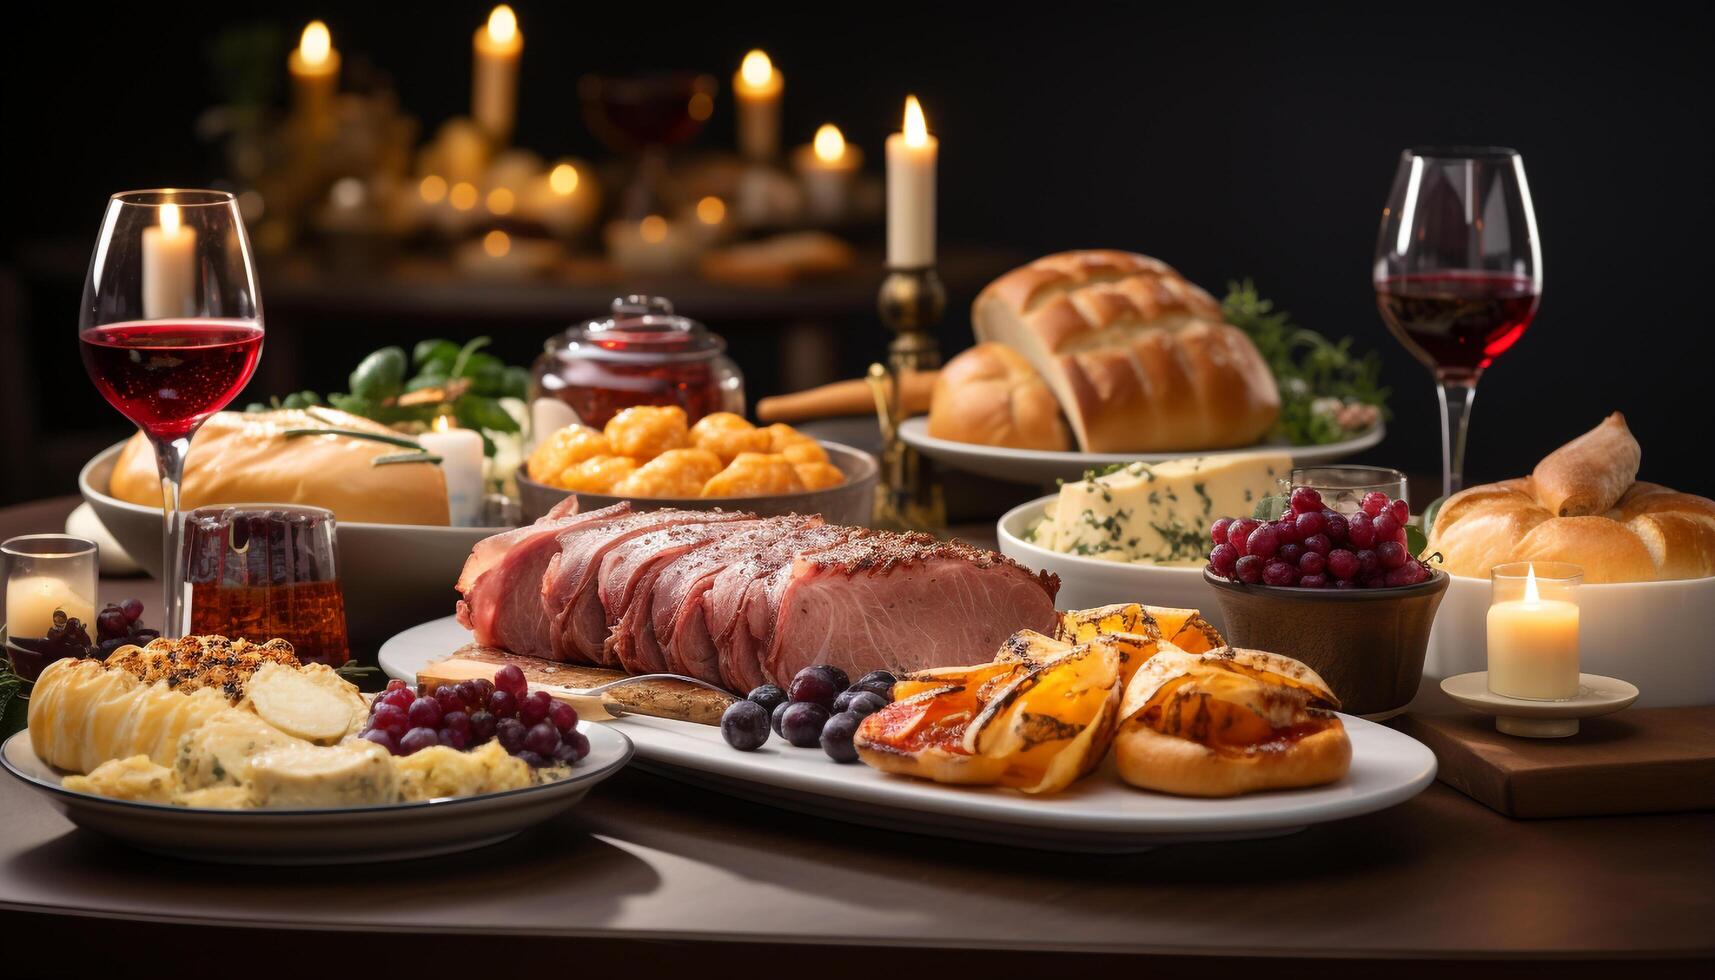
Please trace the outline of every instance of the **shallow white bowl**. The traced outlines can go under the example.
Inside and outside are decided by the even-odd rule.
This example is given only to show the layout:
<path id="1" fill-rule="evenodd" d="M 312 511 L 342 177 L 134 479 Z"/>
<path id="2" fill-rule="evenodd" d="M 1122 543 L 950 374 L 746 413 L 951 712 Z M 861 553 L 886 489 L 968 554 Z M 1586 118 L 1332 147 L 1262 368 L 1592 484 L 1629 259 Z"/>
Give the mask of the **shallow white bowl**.
<path id="1" fill-rule="evenodd" d="M 1604 675 L 1630 682 L 1639 689 L 1638 707 L 1658 707 L 1715 704 L 1715 658 L 1711 654 L 1711 637 L 1715 635 L 1715 577 L 1689 580 L 1582 585 L 1576 595 L 1580 611 L 1580 670 L 1586 673 Z M 1439 679 L 1487 669 L 1486 619 L 1492 593 L 1489 580 L 1452 575 L 1431 633 L 1424 675 Z"/>
<path id="2" fill-rule="evenodd" d="M 1057 494 L 1039 498 L 1009 510 L 996 524 L 1001 553 L 1030 568 L 1052 572 L 1060 577 L 1061 587 L 1055 601 L 1058 609 L 1082 609 L 1123 602 L 1136 602 L 1157 606 L 1198 609 L 1211 624 L 1224 631 L 1223 616 L 1214 590 L 1204 581 L 1201 565 L 1163 566 L 1105 561 L 1046 549 L 1023 539 L 1026 532 L 1043 518 L 1044 507 L 1058 498 Z"/>
<path id="3" fill-rule="evenodd" d="M 1087 470 L 1141 461 L 1152 463 L 1194 456 L 1221 456 L 1275 449 L 1289 453 L 1295 465 L 1308 466 L 1334 462 L 1379 444 L 1387 431 L 1382 423 L 1348 440 L 1319 446 L 1293 446 L 1267 443 L 1233 449 L 1150 453 L 1096 453 L 1045 451 L 988 446 L 943 439 L 929 435 L 926 415 L 904 420 L 899 429 L 901 439 L 927 457 L 952 467 L 995 479 L 1017 483 L 1052 485 L 1055 480 L 1079 480 Z"/>
<path id="4" fill-rule="evenodd" d="M 453 586 L 475 543 L 504 529 L 347 522 L 336 522 L 338 572 L 346 608 L 348 633 L 354 645 L 375 643 L 416 622 L 448 614 L 458 597 Z M 158 579 L 163 568 L 161 510 L 113 498 L 108 493 L 113 468 L 124 442 L 99 453 L 81 470 L 78 487 L 112 536 L 147 573 Z M 146 618 L 152 623 L 158 614 L 159 597 L 141 596 L 154 613 Z"/>

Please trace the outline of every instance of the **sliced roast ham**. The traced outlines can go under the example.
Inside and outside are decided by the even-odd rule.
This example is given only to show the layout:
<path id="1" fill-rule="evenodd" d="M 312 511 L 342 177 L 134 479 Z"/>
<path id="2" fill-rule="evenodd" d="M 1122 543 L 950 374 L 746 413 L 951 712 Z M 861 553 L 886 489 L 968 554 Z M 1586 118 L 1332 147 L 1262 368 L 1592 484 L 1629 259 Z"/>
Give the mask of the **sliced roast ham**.
<path id="1" fill-rule="evenodd" d="M 723 684 L 733 691 L 747 691 L 765 682 L 750 621 L 757 585 L 782 568 L 790 565 L 800 555 L 813 553 L 835 546 L 857 532 L 852 528 L 835 525 L 822 525 L 792 533 L 768 547 L 730 566 L 715 578 L 704 595 L 703 602 L 707 628 L 718 655 L 719 669 Z"/>
<path id="2" fill-rule="evenodd" d="M 494 559 L 463 588 L 464 596 L 457 605 L 458 620 L 473 632 L 478 642 L 523 654 L 545 657 L 552 655 L 549 613 L 540 600 L 540 584 L 552 558 L 560 552 L 559 535 L 590 530 L 629 514 L 629 505 L 622 503 L 607 508 L 568 516 L 549 516 L 538 523 L 480 541 L 478 548 L 499 538 L 507 539 L 489 553 Z"/>
<path id="3" fill-rule="evenodd" d="M 652 531 L 612 547 L 603 559 L 597 590 L 610 628 L 604 644 L 604 657 L 618 662 L 622 669 L 632 673 L 663 672 L 667 667 L 654 638 L 651 620 L 656 580 L 663 565 L 700 548 L 763 523 L 753 519 L 684 524 Z"/>
<path id="4" fill-rule="evenodd" d="M 638 642 L 658 645 L 667 671 L 693 676 L 712 683 L 722 684 L 718 655 L 704 615 L 702 598 L 718 575 L 729 566 L 769 546 L 797 530 L 821 525 L 820 516 L 794 517 L 766 521 L 677 557 L 661 567 L 654 581 L 650 605 L 651 619 L 647 626 L 639 628 Z"/>
<path id="5" fill-rule="evenodd" d="M 834 548 L 798 557 L 790 567 L 771 577 L 761 597 L 771 607 L 763 618 L 773 626 L 761 662 L 763 672 L 778 684 L 788 681 L 803 667 L 825 663 L 843 668 L 853 677 L 880 667 L 904 672 L 935 666 L 977 663 L 992 659 L 1001 642 L 1020 628 L 1052 633 L 1056 622 L 1054 601 L 1059 579 L 1046 573 L 1034 573 L 1000 555 L 956 542 L 945 542 L 928 535 L 863 532 Z"/>
<path id="6" fill-rule="evenodd" d="M 560 534 L 561 551 L 549 562 L 540 587 L 541 599 L 554 614 L 551 629 L 552 659 L 587 663 L 618 668 L 619 663 L 603 650 L 609 624 L 598 590 L 602 560 L 614 546 L 657 529 L 692 523 L 747 519 L 753 515 L 737 513 L 662 510 L 632 514 L 609 523 L 589 534 L 570 533 Z"/>

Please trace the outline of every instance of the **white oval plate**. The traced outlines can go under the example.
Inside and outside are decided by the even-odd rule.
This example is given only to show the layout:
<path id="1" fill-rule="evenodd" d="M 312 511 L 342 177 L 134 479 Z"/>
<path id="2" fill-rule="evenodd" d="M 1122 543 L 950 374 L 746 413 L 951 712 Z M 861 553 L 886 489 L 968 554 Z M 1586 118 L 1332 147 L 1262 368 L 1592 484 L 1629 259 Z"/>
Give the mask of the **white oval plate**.
<path id="1" fill-rule="evenodd" d="M 1279 836 L 1312 824 L 1365 814 L 1401 803 L 1427 787 L 1436 772 L 1436 759 L 1426 747 L 1401 733 L 1354 717 L 1341 716 L 1352 741 L 1353 763 L 1348 777 L 1327 786 L 1214 800 L 1175 797 L 1137 790 L 1120 782 L 1109 764 L 1060 794 L 1037 798 L 1001 788 L 948 786 L 886 774 L 860 764 L 838 765 L 818 749 L 796 749 L 775 737 L 755 752 L 738 752 L 725 744 L 717 727 L 632 715 L 605 724 L 624 731 L 636 746 L 639 764 L 688 782 L 782 807 L 890 829 L 1062 851 L 1121 852 L 1141 850 L 1167 843 Z M 389 675 L 414 683 L 417 670 L 471 643 L 471 634 L 449 616 L 400 633 L 380 648 L 380 664 Z"/>
<path id="2" fill-rule="evenodd" d="M 1093 453 L 1032 450 L 977 445 L 936 438 L 928 435 L 926 415 L 906 419 L 899 428 L 901 440 L 931 459 L 953 467 L 995 479 L 1018 483 L 1050 485 L 1057 480 L 1079 480 L 1087 470 L 1139 461 L 1152 463 L 1194 456 L 1220 456 L 1274 449 L 1289 452 L 1296 466 L 1315 465 L 1337 461 L 1379 444 L 1385 436 L 1385 425 L 1381 423 L 1353 439 L 1319 446 L 1296 446 L 1264 444 L 1234 449 L 1151 453 Z"/>
<path id="3" fill-rule="evenodd" d="M 575 805 L 595 786 L 627 764 L 634 750 L 624 733 L 589 723 L 580 727 L 591 740 L 591 752 L 564 779 L 516 790 L 411 803 L 320 809 L 218 810 L 121 800 L 65 789 L 61 784 L 62 773 L 40 760 L 33 751 L 27 730 L 14 734 L 0 748 L 0 763 L 12 775 L 39 792 L 75 825 L 154 853 L 212 863 L 276 865 L 314 865 L 364 863 L 430 856 L 472 849 L 504 840 Z"/>
<path id="4" fill-rule="evenodd" d="M 1224 620 L 1214 591 L 1203 578 L 1201 565 L 1168 566 L 1107 561 L 1045 549 L 1023 538 L 1026 532 L 1043 518 L 1044 508 L 1058 497 L 1050 494 L 1011 509 L 997 523 L 997 535 L 1001 552 L 1028 568 L 1052 572 L 1060 578 L 1061 585 L 1055 603 L 1062 609 L 1087 609 L 1116 603 L 1141 602 L 1158 606 L 1198 609 L 1213 626 L 1224 631 Z"/>

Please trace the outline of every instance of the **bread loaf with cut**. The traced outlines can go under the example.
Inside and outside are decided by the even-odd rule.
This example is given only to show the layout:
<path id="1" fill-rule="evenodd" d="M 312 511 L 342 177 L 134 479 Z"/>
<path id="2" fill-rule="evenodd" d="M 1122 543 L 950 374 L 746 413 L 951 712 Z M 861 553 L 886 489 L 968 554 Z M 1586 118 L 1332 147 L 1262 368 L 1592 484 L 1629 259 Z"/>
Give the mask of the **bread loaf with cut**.
<path id="1" fill-rule="evenodd" d="M 1695 578 L 1715 575 L 1715 501 L 1634 479 L 1642 454 L 1618 412 L 1597 427 L 1546 457 L 1528 477 L 1468 488 L 1448 498 L 1435 516 L 1428 538 L 1428 553 L 1441 553 L 1444 569 L 1454 575 L 1487 577 L 1496 564 L 1521 561 L 1562 561 L 1582 566 L 1585 582 L 1593 584 Z"/>
<path id="2" fill-rule="evenodd" d="M 1237 447 L 1257 443 L 1275 422 L 1281 404 L 1272 372 L 1246 334 L 1224 322 L 1218 302 L 1158 259 L 1122 251 L 1088 250 L 1052 254 L 999 277 L 981 292 L 973 305 L 973 326 L 978 341 L 1003 343 L 1029 361 L 1054 393 L 1080 449 L 1089 452 L 1166 452 Z"/>
<path id="3" fill-rule="evenodd" d="M 935 438 L 993 446 L 1064 452 L 1072 447 L 1055 396 L 1032 366 L 1020 355 L 1001 343 L 981 343 L 955 356 L 938 374 L 931 401 L 927 432 Z"/>

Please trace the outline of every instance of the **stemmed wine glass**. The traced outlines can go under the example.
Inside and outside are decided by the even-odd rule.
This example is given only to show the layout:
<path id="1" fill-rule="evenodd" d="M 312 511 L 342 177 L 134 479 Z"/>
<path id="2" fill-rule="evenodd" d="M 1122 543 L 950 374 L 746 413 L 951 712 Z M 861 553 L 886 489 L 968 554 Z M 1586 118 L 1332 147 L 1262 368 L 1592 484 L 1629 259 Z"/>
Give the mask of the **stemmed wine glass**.
<path id="1" fill-rule="evenodd" d="M 1498 147 L 1453 147 L 1404 150 L 1382 218 L 1375 256 L 1373 276 L 1380 313 L 1399 341 L 1434 373 L 1442 410 L 1443 494 L 1461 490 L 1467 423 L 1479 377 L 1495 358 L 1515 344 L 1532 321 L 1539 304 L 1543 273 L 1536 219 L 1521 156 L 1514 150 Z"/>
<path id="2" fill-rule="evenodd" d="M 140 428 L 154 447 L 162 484 L 164 609 L 162 635 L 177 639 L 184 629 L 182 550 L 180 542 L 179 495 L 184 463 L 194 431 L 239 394 L 256 370 L 265 331 L 250 244 L 234 196 L 223 191 L 162 189 L 118 193 L 110 198 L 89 267 L 79 319 L 79 342 L 86 370 L 105 399 Z"/>

